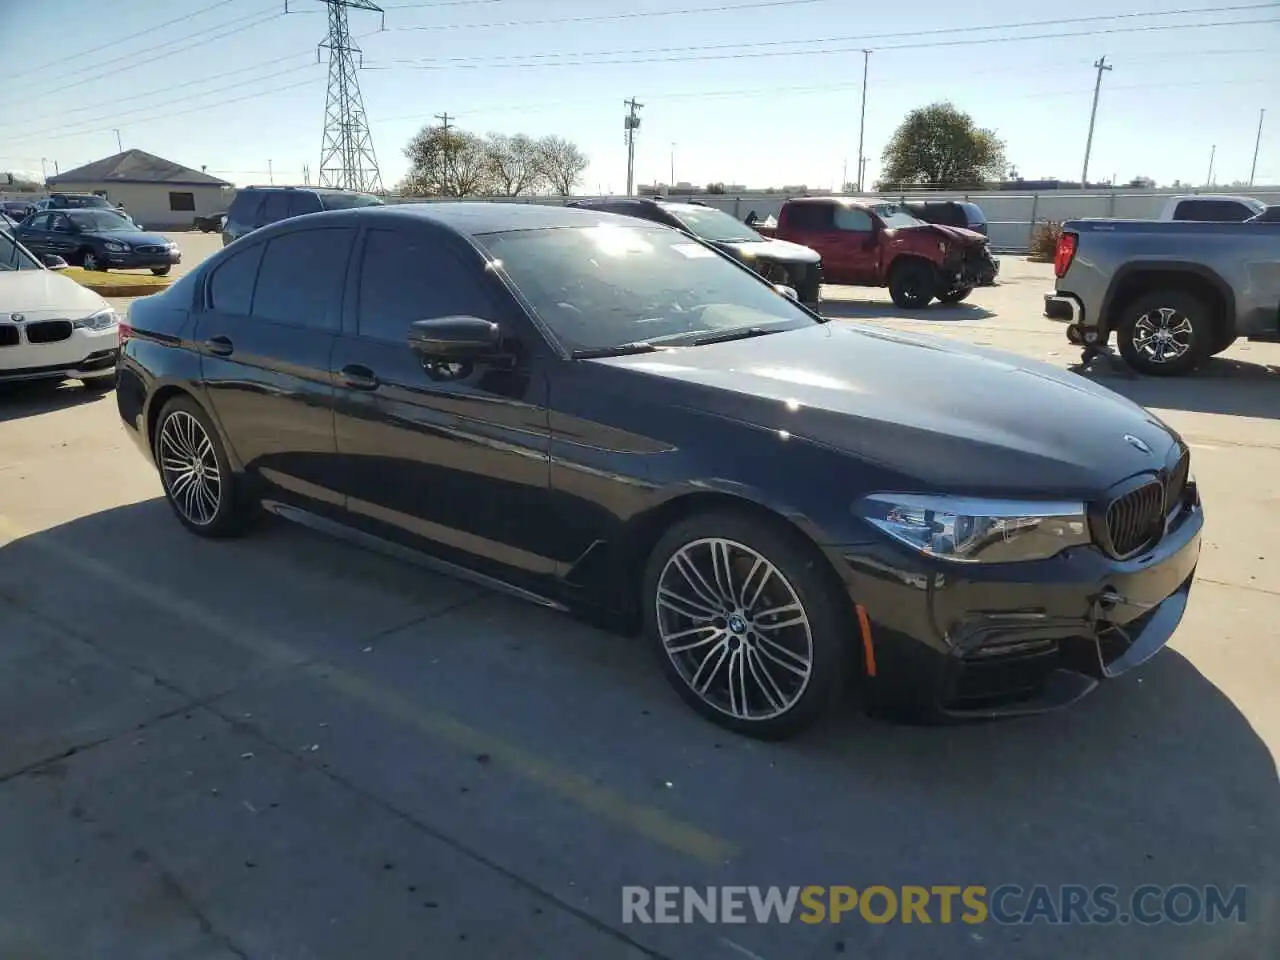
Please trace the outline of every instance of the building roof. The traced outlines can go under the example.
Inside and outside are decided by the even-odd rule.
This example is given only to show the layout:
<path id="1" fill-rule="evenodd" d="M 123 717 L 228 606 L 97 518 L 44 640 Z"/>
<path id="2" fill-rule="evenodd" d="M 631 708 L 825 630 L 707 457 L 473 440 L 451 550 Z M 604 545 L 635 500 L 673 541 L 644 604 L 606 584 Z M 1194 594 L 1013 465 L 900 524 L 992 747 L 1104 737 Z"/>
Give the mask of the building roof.
<path id="1" fill-rule="evenodd" d="M 231 186 L 229 182 L 137 149 L 131 149 L 62 173 L 45 181 L 48 186 L 57 186 L 66 184 L 101 183 L 164 184 L 186 186 Z"/>

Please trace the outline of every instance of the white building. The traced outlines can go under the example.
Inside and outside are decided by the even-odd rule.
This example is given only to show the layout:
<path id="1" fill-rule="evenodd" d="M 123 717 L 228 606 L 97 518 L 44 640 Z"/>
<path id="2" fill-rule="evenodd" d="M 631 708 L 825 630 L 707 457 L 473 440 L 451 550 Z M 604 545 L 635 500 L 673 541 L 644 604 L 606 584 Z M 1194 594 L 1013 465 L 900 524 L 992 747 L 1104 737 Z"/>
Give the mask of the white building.
<path id="1" fill-rule="evenodd" d="M 232 195 L 231 184 L 216 177 L 136 149 L 132 149 L 60 174 L 45 181 L 49 192 L 96 193 L 105 197 L 114 204 L 123 203 L 126 210 L 135 221 L 150 229 L 190 228 L 195 217 L 224 211 Z"/>

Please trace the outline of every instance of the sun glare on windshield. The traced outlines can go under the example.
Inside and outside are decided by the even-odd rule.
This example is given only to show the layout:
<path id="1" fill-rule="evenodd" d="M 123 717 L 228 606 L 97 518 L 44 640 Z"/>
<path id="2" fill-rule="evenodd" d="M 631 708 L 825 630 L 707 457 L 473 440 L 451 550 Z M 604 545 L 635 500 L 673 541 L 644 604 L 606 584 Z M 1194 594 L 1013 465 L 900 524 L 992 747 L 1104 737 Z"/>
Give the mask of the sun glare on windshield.
<path id="1" fill-rule="evenodd" d="M 599 253 L 605 256 L 616 258 L 638 253 L 653 253 L 653 246 L 642 238 L 638 232 L 629 228 L 610 225 L 602 225 L 586 231 Z"/>

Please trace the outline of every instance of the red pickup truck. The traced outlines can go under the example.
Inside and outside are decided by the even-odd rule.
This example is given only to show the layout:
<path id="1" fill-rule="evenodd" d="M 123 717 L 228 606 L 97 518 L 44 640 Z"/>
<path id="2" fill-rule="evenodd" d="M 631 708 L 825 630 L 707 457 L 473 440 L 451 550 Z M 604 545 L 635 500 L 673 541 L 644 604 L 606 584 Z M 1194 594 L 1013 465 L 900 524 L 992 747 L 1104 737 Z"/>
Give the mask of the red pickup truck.
<path id="1" fill-rule="evenodd" d="M 926 307 L 935 297 L 945 304 L 963 301 L 975 287 L 994 285 L 1000 267 L 989 252 L 986 236 L 963 228 L 923 223 L 894 202 L 830 197 L 790 199 L 782 206 L 776 228 L 753 226 L 758 232 L 815 249 L 821 255 L 824 283 L 888 287 L 894 304 L 906 308 Z"/>

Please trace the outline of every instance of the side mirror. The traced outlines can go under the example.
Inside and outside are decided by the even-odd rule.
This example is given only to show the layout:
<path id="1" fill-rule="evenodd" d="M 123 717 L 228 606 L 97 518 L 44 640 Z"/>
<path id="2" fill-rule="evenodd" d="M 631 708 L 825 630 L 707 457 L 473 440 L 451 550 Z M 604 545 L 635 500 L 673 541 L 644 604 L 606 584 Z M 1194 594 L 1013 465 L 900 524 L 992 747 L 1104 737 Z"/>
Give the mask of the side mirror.
<path id="1" fill-rule="evenodd" d="M 796 289 L 786 284 L 774 284 L 774 291 L 794 301 L 798 302 L 799 298 Z"/>
<path id="2" fill-rule="evenodd" d="M 409 348 L 427 360 L 447 362 L 468 362 L 495 358 L 500 354 L 501 332 L 497 323 L 472 316 L 451 316 L 440 318 L 416 321 L 410 324 L 408 342 Z"/>
<path id="3" fill-rule="evenodd" d="M 46 254 L 41 256 L 42 263 L 50 270 L 63 270 L 67 269 L 69 265 L 63 257 L 52 254 Z"/>

